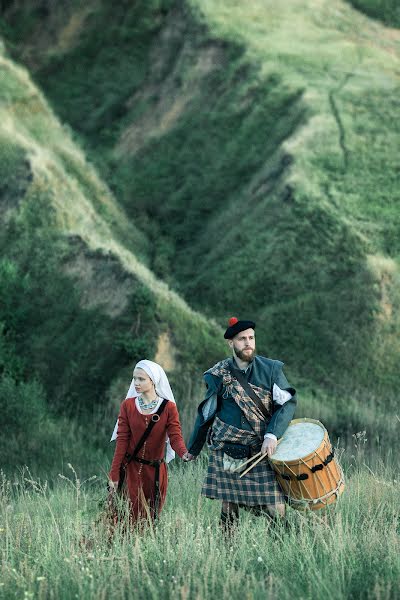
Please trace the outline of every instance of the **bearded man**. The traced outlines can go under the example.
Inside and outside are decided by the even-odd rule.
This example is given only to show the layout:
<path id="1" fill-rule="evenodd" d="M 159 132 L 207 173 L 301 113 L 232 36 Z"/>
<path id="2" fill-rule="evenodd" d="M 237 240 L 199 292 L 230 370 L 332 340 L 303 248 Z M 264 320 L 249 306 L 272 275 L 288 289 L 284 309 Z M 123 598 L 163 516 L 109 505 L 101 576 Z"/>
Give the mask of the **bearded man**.
<path id="1" fill-rule="evenodd" d="M 277 441 L 284 433 L 293 417 L 296 405 L 296 390 L 290 386 L 282 370 L 283 362 L 256 355 L 255 334 L 255 322 L 232 317 L 224 335 L 232 352 L 232 358 L 223 359 L 203 374 L 207 389 L 205 398 L 199 406 L 196 420 L 189 444 L 189 460 L 196 457 L 200 452 L 207 438 L 210 454 L 207 474 L 201 493 L 209 498 L 222 500 L 221 525 L 226 532 L 237 522 L 240 507 L 248 508 L 257 514 L 263 513 L 273 518 L 283 516 L 285 511 L 285 501 L 272 468 L 267 460 L 263 460 L 243 477 L 234 469 L 248 458 L 260 452 L 270 457 L 276 449 Z"/>

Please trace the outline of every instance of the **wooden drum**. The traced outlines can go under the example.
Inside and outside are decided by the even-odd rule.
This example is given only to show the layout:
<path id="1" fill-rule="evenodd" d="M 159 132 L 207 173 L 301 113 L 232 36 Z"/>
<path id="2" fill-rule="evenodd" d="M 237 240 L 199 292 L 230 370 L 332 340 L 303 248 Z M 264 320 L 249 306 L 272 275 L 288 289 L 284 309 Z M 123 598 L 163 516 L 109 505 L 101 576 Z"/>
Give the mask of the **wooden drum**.
<path id="1" fill-rule="evenodd" d="M 343 471 L 334 455 L 327 431 L 320 421 L 304 418 L 292 420 L 289 426 L 280 441 L 274 454 L 269 460 L 276 473 L 278 481 L 289 503 L 295 508 L 316 510 L 324 507 L 334 502 L 343 491 L 344 487 Z"/>

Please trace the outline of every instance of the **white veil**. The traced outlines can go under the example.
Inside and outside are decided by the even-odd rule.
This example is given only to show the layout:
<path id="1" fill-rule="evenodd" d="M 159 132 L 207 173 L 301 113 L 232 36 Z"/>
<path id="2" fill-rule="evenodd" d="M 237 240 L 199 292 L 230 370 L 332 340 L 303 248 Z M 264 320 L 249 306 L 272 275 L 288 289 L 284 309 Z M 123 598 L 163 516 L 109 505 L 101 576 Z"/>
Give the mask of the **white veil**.
<path id="1" fill-rule="evenodd" d="M 176 403 L 168 378 L 163 368 L 158 364 L 149 360 L 140 360 L 135 366 L 135 368 L 140 368 L 144 370 L 154 383 L 156 394 L 161 398 L 169 400 Z M 170 462 L 175 457 L 175 453 L 171 446 L 168 437 L 166 443 L 166 463 Z M 137 396 L 135 388 L 134 381 L 133 378 L 127 393 L 126 398 Z M 118 418 L 117 420 L 110 441 L 116 440 L 118 427 Z"/>

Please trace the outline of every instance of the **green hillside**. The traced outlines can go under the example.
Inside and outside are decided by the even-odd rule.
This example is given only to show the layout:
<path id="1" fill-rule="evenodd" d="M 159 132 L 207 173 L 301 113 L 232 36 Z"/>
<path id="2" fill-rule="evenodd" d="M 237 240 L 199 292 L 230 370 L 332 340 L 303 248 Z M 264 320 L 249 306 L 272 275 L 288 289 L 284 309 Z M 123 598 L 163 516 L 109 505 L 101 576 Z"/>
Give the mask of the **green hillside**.
<path id="1" fill-rule="evenodd" d="M 25 65 L 52 104 L 56 118 L 26 72 L 1 54 L 0 166 L 1 246 L 1 400 L 11 430 L 22 429 L 30 419 L 39 432 L 28 443 L 46 459 L 55 443 L 71 448 L 89 421 L 95 446 L 103 444 L 135 359 L 146 354 L 165 362 L 180 396 L 186 434 L 199 396 L 200 371 L 226 352 L 212 318 L 223 326 L 228 315 L 255 316 L 260 353 L 282 358 L 303 394 L 299 413 L 323 419 L 335 436 L 367 428 L 377 442 L 397 439 L 394 415 L 397 398 L 400 324 L 398 146 L 399 30 L 387 28 L 341 1 L 291 0 L 283 4 L 254 0 L 246 4 L 228 0 L 178 2 L 163 0 L 114 5 L 107 0 L 49 5 L 43 1 L 5 2 L 0 26 L 9 54 Z M 26 409 L 17 419 L 14 406 Z"/>
<path id="2" fill-rule="evenodd" d="M 397 0 L 349 0 L 354 7 L 372 17 L 379 19 L 387 25 L 393 27 L 400 27 L 400 7 Z"/>
<path id="3" fill-rule="evenodd" d="M 374 390 L 394 390 L 398 382 L 399 229 L 400 225 L 397 154 L 399 131 L 397 115 L 399 88 L 399 33 L 371 20 L 339 0 L 277 3 L 254 0 L 249 4 L 226 0 L 180 3 L 162 0 L 116 7 L 99 0 L 80 8 L 76 3 L 45 14 L 35 2 L 9 3 L 4 28 L 14 54 L 28 64 L 59 114 L 76 131 L 132 221 L 147 238 L 141 249 L 153 271 L 180 291 L 191 305 L 223 321 L 230 314 L 253 314 L 258 322 L 260 346 L 270 354 L 283 356 L 303 377 L 333 389 Z"/>
<path id="4" fill-rule="evenodd" d="M 74 142 L 66 129 L 62 127 L 24 69 L 19 68 L 1 52 L 0 57 L 0 193 L 1 219 L 0 244 L 0 404 L 3 426 L 9 435 L 2 437 L 0 448 L 2 468 L 38 461 L 44 466 L 60 465 L 60 460 L 78 461 L 87 466 L 97 463 L 96 446 L 105 448 L 120 403 L 130 382 L 132 366 L 141 357 L 157 358 L 170 373 L 183 413 L 192 415 L 197 402 L 201 371 L 223 352 L 220 329 L 194 312 L 164 284 L 160 283 L 138 260 L 132 250 L 137 247 L 139 255 L 146 242 L 142 234 L 133 226 Z M 85 438 L 85 447 L 76 442 Z"/>

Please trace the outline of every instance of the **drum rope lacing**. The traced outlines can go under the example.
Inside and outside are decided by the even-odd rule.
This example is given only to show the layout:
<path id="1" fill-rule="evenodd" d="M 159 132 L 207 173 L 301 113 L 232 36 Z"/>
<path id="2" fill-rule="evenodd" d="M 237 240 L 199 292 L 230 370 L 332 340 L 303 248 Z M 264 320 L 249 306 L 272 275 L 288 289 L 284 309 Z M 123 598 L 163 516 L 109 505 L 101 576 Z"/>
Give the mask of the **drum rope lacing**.
<path id="1" fill-rule="evenodd" d="M 308 467 L 307 463 L 304 463 L 310 470 L 313 474 L 317 471 L 321 470 L 329 464 L 333 460 L 334 456 L 334 451 L 332 450 L 331 454 L 328 455 L 325 460 L 318 464 L 312 467 Z M 289 481 L 290 479 L 305 480 L 309 478 L 309 474 L 305 473 L 298 475 L 292 472 L 294 476 L 287 475 L 282 473 L 279 475 L 284 479 Z"/>
<path id="2" fill-rule="evenodd" d="M 292 505 L 296 505 L 307 506 L 311 504 L 326 503 L 324 502 L 334 495 L 338 497 L 340 494 L 339 490 L 344 483 L 344 479 L 342 477 L 338 482 L 337 486 L 335 489 L 320 497 L 316 498 L 304 499 L 306 498 L 300 499 L 294 498 L 290 496 L 284 496 L 289 500 Z"/>

